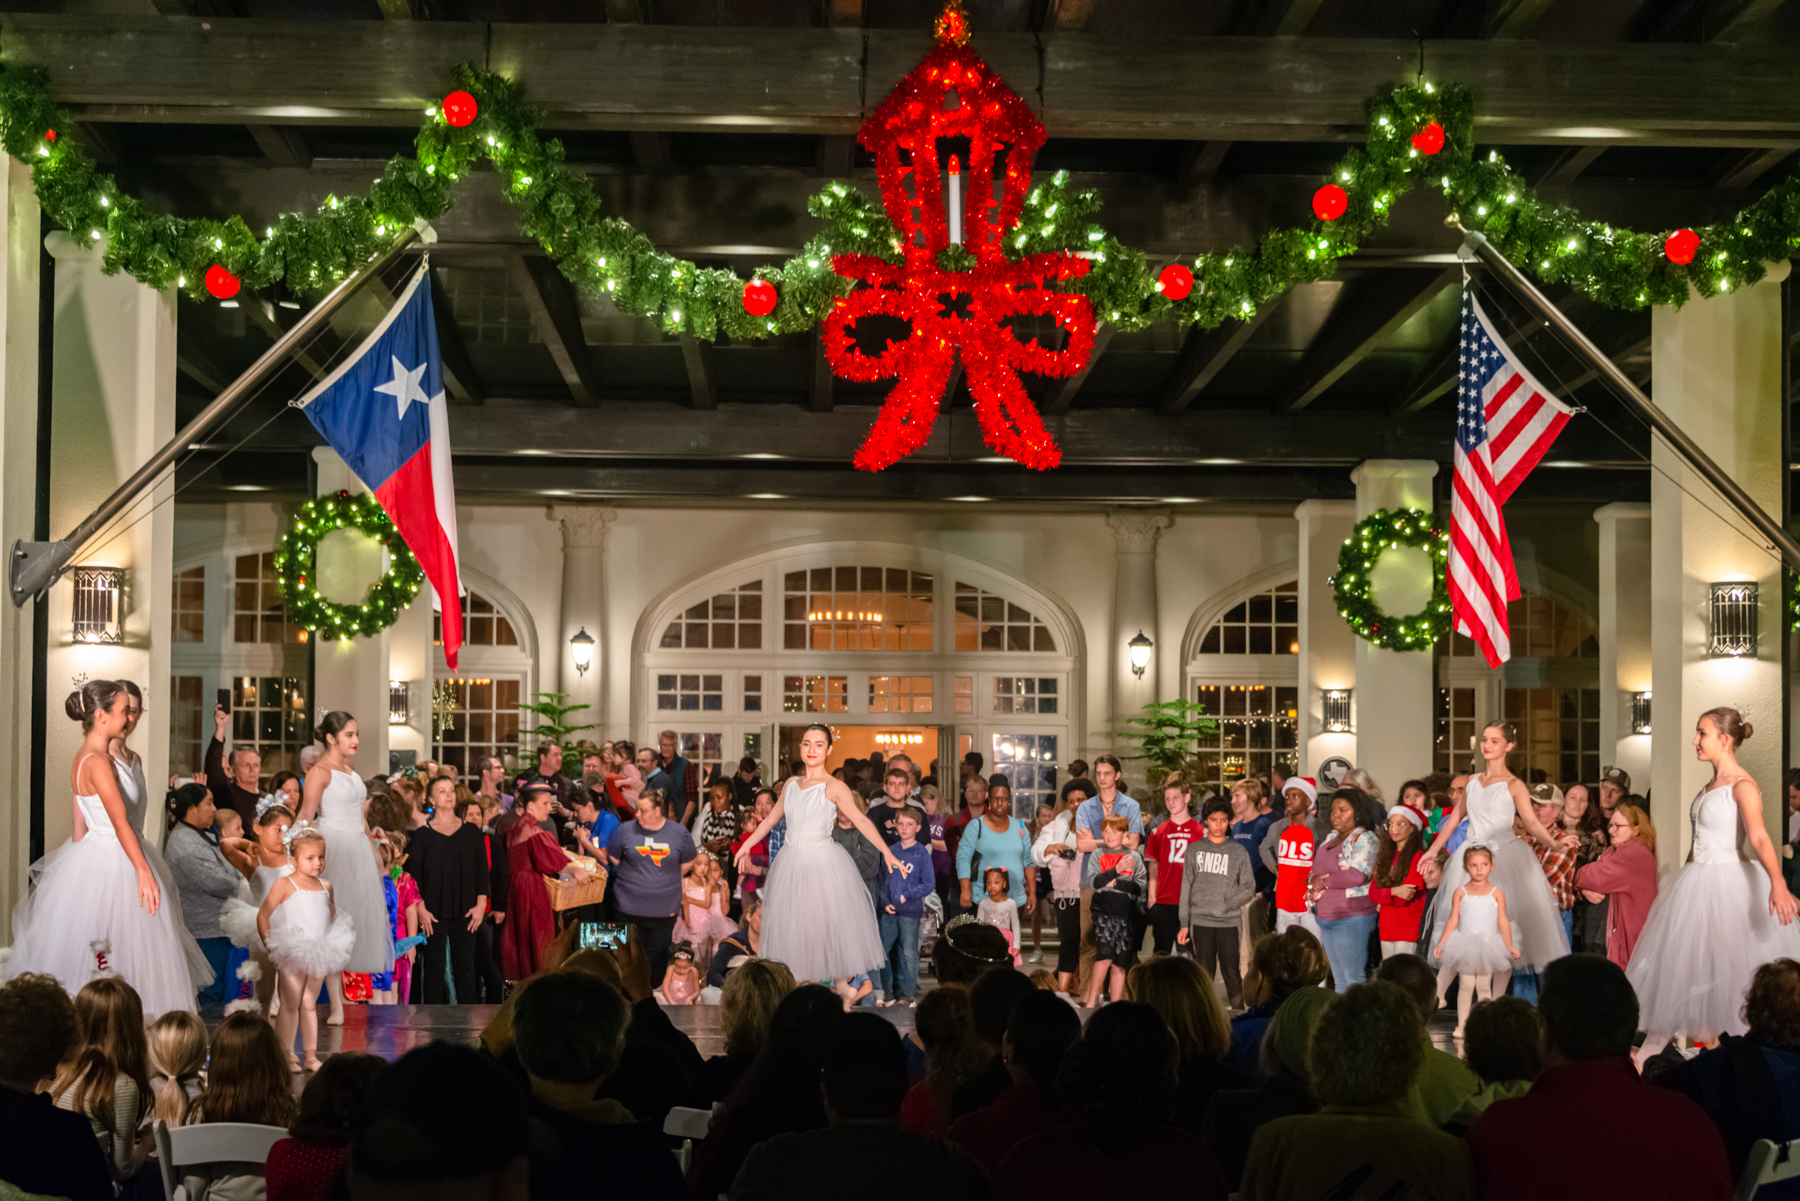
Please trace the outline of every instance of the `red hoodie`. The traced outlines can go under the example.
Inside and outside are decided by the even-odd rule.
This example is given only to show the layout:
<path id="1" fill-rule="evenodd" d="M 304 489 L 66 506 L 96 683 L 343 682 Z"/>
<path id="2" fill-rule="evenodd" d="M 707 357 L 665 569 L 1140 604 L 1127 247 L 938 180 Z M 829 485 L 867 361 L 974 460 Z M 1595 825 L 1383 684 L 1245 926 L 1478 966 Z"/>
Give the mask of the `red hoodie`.
<path id="1" fill-rule="evenodd" d="M 1316 840 L 1313 831 L 1304 822 L 1291 821 L 1278 835 L 1277 854 L 1276 905 L 1279 910 L 1294 913 L 1301 913 L 1307 910 L 1308 877 L 1312 874 Z"/>

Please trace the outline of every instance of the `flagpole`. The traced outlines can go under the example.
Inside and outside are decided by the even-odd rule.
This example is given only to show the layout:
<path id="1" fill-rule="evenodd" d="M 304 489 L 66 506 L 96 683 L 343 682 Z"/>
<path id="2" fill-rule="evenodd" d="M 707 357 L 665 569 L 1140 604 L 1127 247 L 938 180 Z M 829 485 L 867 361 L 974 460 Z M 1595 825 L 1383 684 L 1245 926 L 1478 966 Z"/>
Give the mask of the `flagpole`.
<path id="1" fill-rule="evenodd" d="M 390 264 L 421 235 L 411 227 L 377 256 L 343 280 L 249 367 L 65 537 L 55 542 L 15 541 L 7 562 L 12 603 L 17 607 L 54 585 L 88 540 L 129 504 L 165 470 L 181 453 L 223 421 L 234 405 L 283 364 L 291 352 L 309 337 L 364 283 Z"/>
<path id="2" fill-rule="evenodd" d="M 1788 567 L 1800 572 L 1800 544 L 1677 425 L 1600 350 L 1481 233 L 1463 229 L 1465 248 L 1493 270 L 1498 278 L 1522 303 L 1556 332 L 1582 362 L 1592 370 L 1697 473 L 1772 544 Z"/>

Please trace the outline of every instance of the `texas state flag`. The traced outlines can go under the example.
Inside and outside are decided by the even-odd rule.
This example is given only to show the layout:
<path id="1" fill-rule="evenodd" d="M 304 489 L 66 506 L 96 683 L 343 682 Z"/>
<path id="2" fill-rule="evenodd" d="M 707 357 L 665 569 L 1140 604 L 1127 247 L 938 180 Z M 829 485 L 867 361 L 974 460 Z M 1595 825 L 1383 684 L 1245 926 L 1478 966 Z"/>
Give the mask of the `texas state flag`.
<path id="1" fill-rule="evenodd" d="M 448 665 L 455 670 L 463 631 L 457 531 L 445 397 L 430 287 L 422 265 L 393 308 L 352 357 L 296 402 L 329 444 L 373 493 L 418 561 L 437 594 L 442 614 L 443 646 Z"/>

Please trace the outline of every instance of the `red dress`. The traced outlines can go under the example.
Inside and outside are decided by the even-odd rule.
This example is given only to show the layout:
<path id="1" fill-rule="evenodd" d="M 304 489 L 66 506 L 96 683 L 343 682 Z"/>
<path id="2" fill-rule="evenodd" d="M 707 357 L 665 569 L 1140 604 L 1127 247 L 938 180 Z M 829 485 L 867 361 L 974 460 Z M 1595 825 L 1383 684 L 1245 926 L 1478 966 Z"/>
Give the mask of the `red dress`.
<path id="1" fill-rule="evenodd" d="M 507 849 L 511 883 L 506 920 L 502 926 L 502 967 L 505 978 L 517 981 L 533 976 L 539 969 L 544 952 L 554 938 L 554 915 L 542 876 L 560 874 L 570 862 L 553 836 L 527 821 L 514 825 L 513 834 L 528 828 L 531 834 L 510 841 Z"/>
<path id="2" fill-rule="evenodd" d="M 1418 940 L 1425 911 L 1426 891 L 1419 865 L 1424 855 L 1416 852 L 1400 884 L 1412 885 L 1414 891 L 1410 899 L 1402 900 L 1394 896 L 1391 889 L 1372 884 L 1369 895 L 1378 908 L 1379 939 L 1385 942 L 1414 942 Z"/>

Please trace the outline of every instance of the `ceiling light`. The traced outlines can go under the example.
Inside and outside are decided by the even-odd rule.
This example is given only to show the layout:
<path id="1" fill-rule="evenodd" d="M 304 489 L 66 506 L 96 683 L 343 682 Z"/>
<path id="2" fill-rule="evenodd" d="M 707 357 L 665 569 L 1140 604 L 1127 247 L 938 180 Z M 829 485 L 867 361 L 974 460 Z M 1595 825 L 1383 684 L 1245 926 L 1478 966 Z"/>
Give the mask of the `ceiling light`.
<path id="1" fill-rule="evenodd" d="M 748 499 L 768 500 L 785 499 L 784 494 L 768 493 L 756 493 L 754 494 L 747 494 Z"/>

